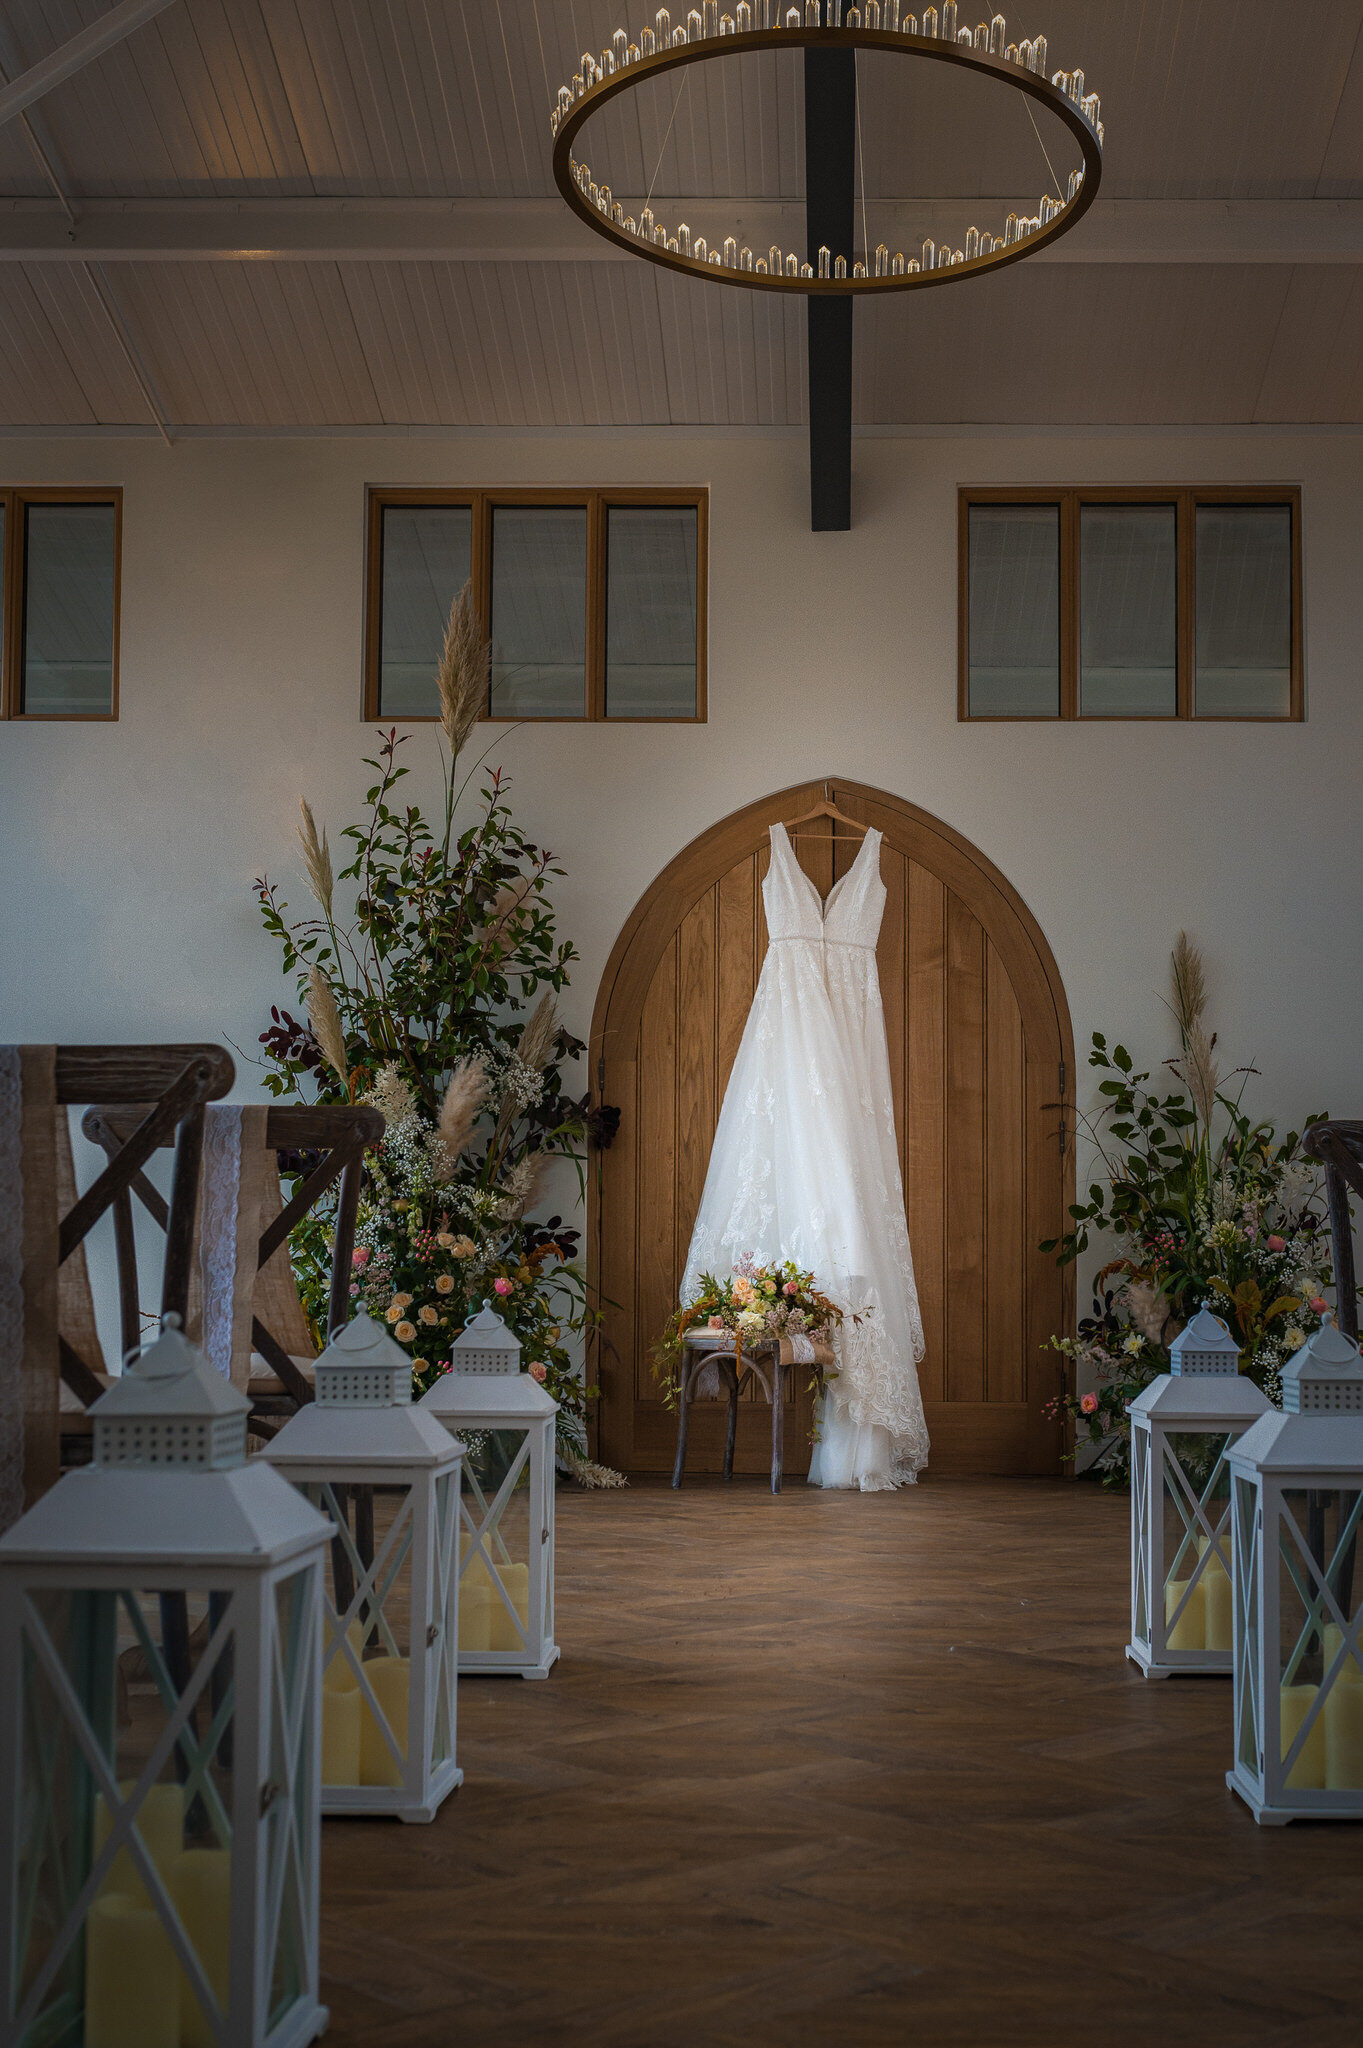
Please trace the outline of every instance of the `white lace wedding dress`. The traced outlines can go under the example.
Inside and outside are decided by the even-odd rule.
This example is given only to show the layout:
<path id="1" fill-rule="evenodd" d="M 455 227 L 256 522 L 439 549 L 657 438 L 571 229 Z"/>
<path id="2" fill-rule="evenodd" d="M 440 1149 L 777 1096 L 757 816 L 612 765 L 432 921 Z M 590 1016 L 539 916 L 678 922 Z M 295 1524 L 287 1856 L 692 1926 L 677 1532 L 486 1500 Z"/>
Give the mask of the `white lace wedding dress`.
<path id="1" fill-rule="evenodd" d="M 838 1371 L 823 1405 L 809 1480 L 817 1485 L 876 1491 L 913 1481 L 927 1459 L 928 1441 L 916 1369 L 924 1348 L 899 1171 L 886 1040 L 875 953 L 886 893 L 879 872 L 880 833 L 870 831 L 849 870 L 835 885 L 825 906 L 796 860 L 783 825 L 771 828 L 771 861 L 762 889 L 770 943 L 722 1107 L 682 1284 L 682 1299 L 695 1295 L 702 1272 L 725 1276 L 744 1256 L 763 1262 L 791 1258 L 810 1270 L 847 1316 L 836 1343 Z"/>

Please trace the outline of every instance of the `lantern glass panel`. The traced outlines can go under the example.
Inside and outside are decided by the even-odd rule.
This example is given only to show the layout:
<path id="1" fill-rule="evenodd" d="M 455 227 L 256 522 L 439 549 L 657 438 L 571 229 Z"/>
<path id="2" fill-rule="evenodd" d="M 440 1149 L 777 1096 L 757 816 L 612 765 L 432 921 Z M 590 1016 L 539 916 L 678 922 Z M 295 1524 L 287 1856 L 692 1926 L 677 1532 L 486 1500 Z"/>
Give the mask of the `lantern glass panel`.
<path id="1" fill-rule="evenodd" d="M 308 1499 L 331 1518 L 334 1528 L 323 1640 L 323 1736 L 322 1781 L 326 1786 L 401 1786 L 408 1753 L 411 1682 L 412 1581 L 417 1511 L 415 1491 L 404 1484 L 369 1485 L 326 1482 L 307 1485 Z"/>
<path id="2" fill-rule="evenodd" d="M 225 1592 L 126 1590 L 51 1589 L 30 1593 L 23 1626 L 20 1782 L 24 1786 L 18 1873 L 19 2039 L 25 2042 L 82 2042 L 89 2048 L 211 2048 L 216 2038 L 209 2013 L 227 2010 L 234 1700 L 232 1598 Z M 200 1966 L 193 1977 L 181 1966 L 166 1915 L 172 1914 Z M 81 1898 L 102 1859 L 102 1871 L 84 1907 Z M 118 1791 L 112 1798 L 102 1789 L 102 1770 Z"/>
<path id="3" fill-rule="evenodd" d="M 530 1431 L 522 1428 L 502 1428 L 460 1433 L 467 1448 L 460 1537 L 459 1649 L 463 1652 L 511 1652 L 522 1656 L 535 1636 L 529 1609 L 532 1505 Z"/>
<path id="4" fill-rule="evenodd" d="M 1283 1491 L 1278 1529 L 1277 1559 L 1279 1620 L 1277 1650 L 1281 1719 L 1280 1748 L 1287 1790 L 1363 1791 L 1363 1673 L 1351 1643 L 1363 1600 L 1363 1562 L 1358 1557 L 1361 1493 L 1330 1488 L 1290 1488 Z"/>
<path id="5" fill-rule="evenodd" d="M 460 1474 L 457 1470 L 439 1476 L 435 1485 L 433 1557 L 437 1591 L 435 1621 L 442 1647 L 451 1624 L 455 1596 L 454 1563 L 459 1512 Z M 455 1656 L 440 1654 L 435 1660 L 434 1706 L 430 1734 L 430 1763 L 434 1766 L 445 1762 L 454 1756 L 456 1700 L 455 1689 L 457 1662 Z"/>
<path id="6" fill-rule="evenodd" d="M 1234 1495 L 1236 1582 L 1235 1594 L 1240 1617 L 1236 1695 L 1239 1711 L 1235 1737 L 1237 1762 L 1254 1775 L 1262 1775 L 1260 1671 L 1259 1552 L 1256 1540 L 1258 1493 L 1252 1480 L 1236 1478 Z"/>
<path id="7" fill-rule="evenodd" d="M 313 1720 L 307 1711 L 318 1627 L 314 1590 L 317 1574 L 309 1567 L 279 1579 L 275 1586 L 275 1626 L 270 1684 L 273 1709 L 270 1716 L 270 1765 L 267 1788 L 272 1795 L 262 1818 L 267 1868 L 272 1874 L 277 1902 L 272 1932 L 274 1948 L 270 1971 L 269 2024 L 272 2028 L 305 1993 L 307 1981 L 307 1919 L 303 1893 L 308 1844 L 315 1826 L 312 1761 L 308 1751 L 315 1738 Z"/>
<path id="8" fill-rule="evenodd" d="M 1147 1430 L 1133 1427 L 1131 1434 L 1133 1517 L 1132 1583 L 1133 1587 L 1133 1640 L 1148 1645 L 1151 1635 L 1150 1604 L 1148 1591 L 1147 1550 L 1144 1535 L 1149 1482 L 1150 1438 Z"/>
<path id="9" fill-rule="evenodd" d="M 1234 1437 L 1221 1431 L 1176 1432 L 1163 1439 L 1162 1498 L 1164 1572 L 1164 1612 L 1169 1650 L 1232 1650 L 1232 1611 L 1230 1565 L 1229 1475 L 1224 1456 Z"/>

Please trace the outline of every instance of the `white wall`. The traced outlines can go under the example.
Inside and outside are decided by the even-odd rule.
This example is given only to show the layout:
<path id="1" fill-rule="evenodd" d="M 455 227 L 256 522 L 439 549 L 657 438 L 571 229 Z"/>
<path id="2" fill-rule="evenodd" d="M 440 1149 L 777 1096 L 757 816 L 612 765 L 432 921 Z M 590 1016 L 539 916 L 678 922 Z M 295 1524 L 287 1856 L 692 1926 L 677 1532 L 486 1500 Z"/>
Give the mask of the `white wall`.
<path id="1" fill-rule="evenodd" d="M 1224 1053 L 1262 1068 L 1252 1104 L 1277 1117 L 1363 1113 L 1357 1033 L 1363 1002 L 1363 951 L 1357 943 L 1363 705 L 1355 647 L 1363 484 L 1356 435 L 1051 435 L 861 438 L 855 446 L 855 525 L 849 534 L 810 534 L 803 440 L 693 435 L 224 441 L 9 440 L 0 461 L 8 481 L 120 482 L 125 485 L 121 713 L 118 724 L 0 725 L 0 1040 L 227 1039 L 248 1052 L 285 987 L 253 902 L 251 879 L 266 869 L 302 904 L 294 830 L 301 790 L 337 838 L 365 785 L 360 699 L 363 493 L 366 483 L 709 483 L 711 496 L 710 721 L 701 727 L 561 725 L 515 731 L 493 757 L 509 769 L 521 824 L 562 858 L 561 926 L 582 952 L 566 1021 L 585 1038 L 598 978 L 619 928 L 647 883 L 688 839 L 753 797 L 811 776 L 838 775 L 894 790 L 964 832 L 1009 876 L 1046 931 L 1069 994 L 1080 1057 L 1092 1028 L 1119 1034 L 1152 1063 L 1172 1049 L 1161 998 L 1171 937 L 1184 924 L 1204 947 Z M 1303 484 L 1308 716 L 1305 725 L 959 724 L 956 717 L 956 486 L 1021 481 L 1273 481 Z M 433 728 L 414 727 L 408 762 L 433 764 Z M 430 766 L 408 787 L 433 796 Z M 258 1092 L 242 1061 L 239 1094 Z"/>

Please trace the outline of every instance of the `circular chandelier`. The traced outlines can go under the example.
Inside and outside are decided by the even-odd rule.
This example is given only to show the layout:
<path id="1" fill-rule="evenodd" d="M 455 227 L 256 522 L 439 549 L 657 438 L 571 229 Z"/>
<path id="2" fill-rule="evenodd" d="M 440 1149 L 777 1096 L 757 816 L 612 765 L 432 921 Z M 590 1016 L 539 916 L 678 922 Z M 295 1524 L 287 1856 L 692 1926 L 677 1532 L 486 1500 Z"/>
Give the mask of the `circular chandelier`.
<path id="1" fill-rule="evenodd" d="M 1002 13 L 972 29 L 957 25 L 957 0 L 924 10 L 921 23 L 896 0 L 868 0 L 844 6 L 843 0 L 804 0 L 800 7 L 781 0 L 739 0 L 733 14 L 719 12 L 718 0 L 706 0 L 674 28 L 664 7 L 634 43 L 622 28 L 598 57 L 586 52 L 571 84 L 560 87 L 551 116 L 554 178 L 568 206 L 595 231 L 626 250 L 675 271 L 745 288 L 815 297 L 923 289 L 1016 262 L 1068 232 L 1093 202 L 1101 176 L 1104 133 L 1098 94 L 1087 92 L 1084 71 L 1046 73 L 1046 37 L 1008 43 Z M 998 80 L 1047 106 L 1078 140 L 1084 163 L 1069 174 L 1067 190 L 1044 193 L 1034 215 L 1009 214 L 999 234 L 970 227 L 960 249 L 926 239 L 918 252 L 818 248 L 816 263 L 774 245 L 762 255 L 730 235 L 714 248 L 682 222 L 669 228 L 645 202 L 636 220 L 573 152 L 574 139 L 597 109 L 646 78 L 712 58 L 780 48 L 834 48 L 850 46 L 952 63 Z"/>

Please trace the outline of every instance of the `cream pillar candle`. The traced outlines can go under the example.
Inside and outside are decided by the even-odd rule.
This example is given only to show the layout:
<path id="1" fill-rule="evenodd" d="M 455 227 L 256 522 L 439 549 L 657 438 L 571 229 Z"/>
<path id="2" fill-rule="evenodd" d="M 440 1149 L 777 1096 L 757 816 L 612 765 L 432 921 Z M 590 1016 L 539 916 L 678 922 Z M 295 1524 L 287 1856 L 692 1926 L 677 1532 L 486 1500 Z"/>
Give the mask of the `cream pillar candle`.
<path id="1" fill-rule="evenodd" d="M 1323 1673 L 1328 1673 L 1341 1648 L 1343 1637 L 1341 1629 L 1335 1624 L 1326 1624 L 1322 1632 L 1323 1642 Z M 1354 1655 L 1350 1655 L 1341 1667 L 1335 1684 L 1363 1684 L 1363 1669 Z"/>
<path id="2" fill-rule="evenodd" d="M 323 1689 L 343 1692 L 357 1690 L 358 1678 L 342 1646 L 337 1642 L 333 1653 L 323 1672 Z M 345 1633 L 357 1660 L 363 1660 L 364 1630 L 359 1622 L 353 1622 Z M 324 1637 L 324 1655 L 326 1641 Z"/>
<path id="3" fill-rule="evenodd" d="M 502 1597 L 494 1587 L 490 1605 L 490 1635 L 489 1648 L 495 1651 L 524 1652 L 525 1641 L 518 1631 Z M 505 1564 L 500 1569 L 500 1578 L 524 1628 L 527 1624 L 529 1595 L 529 1570 L 527 1564 Z"/>
<path id="4" fill-rule="evenodd" d="M 365 1674 L 402 1757 L 406 1759 L 410 1694 L 410 1664 L 408 1659 L 384 1656 L 367 1660 Z M 361 1695 L 360 1778 L 361 1784 L 391 1787 L 401 1786 L 402 1776 L 372 1710 Z"/>
<path id="5" fill-rule="evenodd" d="M 1214 1555 L 1204 1569 L 1202 1583 L 1204 1592 L 1205 1648 L 1229 1652 L 1233 1646 L 1232 1597 L 1232 1581 L 1219 1557 Z"/>
<path id="6" fill-rule="evenodd" d="M 1329 1789 L 1363 1789 L 1363 1684 L 1337 1681 L 1326 1695 L 1323 1711 L 1325 1730 L 1325 1786 Z"/>
<path id="7" fill-rule="evenodd" d="M 123 1893 L 110 1893 L 94 1899 L 86 1924 L 84 2048 L 180 2048 L 180 1975 L 167 1931 L 154 1909 Z"/>
<path id="8" fill-rule="evenodd" d="M 471 1585 L 466 1577 L 459 1587 L 458 1646 L 461 1651 L 481 1652 L 491 1649 L 492 1605 L 493 1594 L 489 1584 L 476 1582 Z"/>
<path id="9" fill-rule="evenodd" d="M 1318 1714 L 1300 1754 L 1284 1780 L 1289 1790 L 1321 1789 L 1325 1782 L 1325 1726 L 1323 1713 Z M 1281 1755 L 1285 1760 L 1317 1696 L 1318 1688 L 1310 1684 L 1294 1684 L 1281 1686 Z"/>
<path id="10" fill-rule="evenodd" d="M 222 2013 L 226 2013 L 229 1992 L 231 1856 L 229 1850 L 198 1848 L 180 1854 L 170 1875 L 175 1907 Z M 180 1970 L 180 2048 L 217 2048 L 217 2036 L 193 1989 L 188 1973 Z"/>
<path id="11" fill-rule="evenodd" d="M 172 1864 L 184 1848 L 184 1790 L 178 1783 L 153 1784 L 137 1813 L 134 1825 L 161 1878 L 168 1883 Z M 138 1903 L 150 1904 L 145 1884 L 127 1846 L 117 1852 L 99 1895 L 124 1894 Z M 96 1795 L 93 1832 L 93 1853 L 97 1858 L 112 1832 L 112 1816 L 102 1795 Z M 135 1780 L 120 1781 L 119 1792 L 125 1803 L 135 1789 Z"/>
<path id="12" fill-rule="evenodd" d="M 1201 1580 L 1194 1586 L 1181 1615 L 1176 1622 L 1174 1618 L 1188 1588 L 1189 1580 L 1170 1580 L 1165 1587 L 1165 1619 L 1168 1630 L 1167 1647 L 1171 1650 L 1201 1650 L 1205 1648 L 1205 1587 Z"/>
<path id="13" fill-rule="evenodd" d="M 360 1784 L 361 1736 L 361 1698 L 356 1677 L 351 1672 L 349 1687 L 324 1687 L 322 1695 L 322 1736 L 321 1779 L 322 1785 L 351 1786 Z"/>

